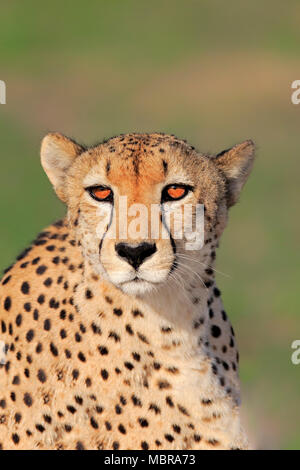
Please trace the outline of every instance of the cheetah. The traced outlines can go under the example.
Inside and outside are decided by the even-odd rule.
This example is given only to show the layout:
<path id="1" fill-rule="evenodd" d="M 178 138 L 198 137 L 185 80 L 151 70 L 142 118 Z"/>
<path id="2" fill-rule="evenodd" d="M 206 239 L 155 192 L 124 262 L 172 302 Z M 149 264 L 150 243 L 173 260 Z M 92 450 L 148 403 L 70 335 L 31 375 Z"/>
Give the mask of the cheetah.
<path id="1" fill-rule="evenodd" d="M 235 204 L 252 168 L 255 151 L 253 141 L 246 141 L 216 155 L 201 154 L 184 140 L 160 133 L 119 135 L 88 148 L 58 133 L 49 133 L 43 140 L 41 148 L 42 165 L 57 195 L 67 206 L 67 217 L 45 229 L 5 272 L 0 288 L 0 336 L 5 352 L 0 369 L 0 449 L 125 450 L 159 450 L 248 449 L 248 440 L 240 421 L 240 390 L 238 374 L 238 352 L 234 332 L 222 304 L 220 292 L 215 281 L 215 256 L 221 235 L 227 223 L 228 209 Z M 159 207 L 160 236 L 156 238 L 109 236 L 114 221 L 118 216 L 118 206 L 121 196 L 126 196 L 128 205 L 138 203 L 148 207 L 153 203 Z M 195 208 L 197 203 L 203 207 L 204 239 L 201 249 L 187 250 L 185 233 L 181 239 L 173 237 L 172 226 L 166 224 L 164 206 L 182 208 L 188 204 Z"/>

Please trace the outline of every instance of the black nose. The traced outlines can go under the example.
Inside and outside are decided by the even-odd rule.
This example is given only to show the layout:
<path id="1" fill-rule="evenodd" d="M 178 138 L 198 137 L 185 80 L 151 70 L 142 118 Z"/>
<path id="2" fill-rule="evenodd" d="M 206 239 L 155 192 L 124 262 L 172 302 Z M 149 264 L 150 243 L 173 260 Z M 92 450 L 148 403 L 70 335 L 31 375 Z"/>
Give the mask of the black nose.
<path id="1" fill-rule="evenodd" d="M 145 261 L 145 259 L 149 257 L 156 252 L 156 245 L 144 242 L 136 245 L 131 245 L 127 243 L 118 243 L 115 248 L 115 249 L 119 256 L 126 259 L 128 263 L 136 269 Z"/>

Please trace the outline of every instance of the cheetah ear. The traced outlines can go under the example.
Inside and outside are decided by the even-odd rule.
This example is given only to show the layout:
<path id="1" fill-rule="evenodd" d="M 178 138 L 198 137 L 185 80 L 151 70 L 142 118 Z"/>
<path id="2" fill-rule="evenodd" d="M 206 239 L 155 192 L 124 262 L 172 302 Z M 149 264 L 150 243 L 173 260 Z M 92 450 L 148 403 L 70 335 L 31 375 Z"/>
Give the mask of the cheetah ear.
<path id="1" fill-rule="evenodd" d="M 64 202 L 66 202 L 65 191 L 64 191 L 66 172 L 72 164 L 76 157 L 86 150 L 75 142 L 59 133 L 49 133 L 43 139 L 41 147 L 41 162 L 42 166 L 54 188 L 59 198 Z"/>
<path id="2" fill-rule="evenodd" d="M 233 206 L 237 201 L 240 193 L 250 174 L 253 164 L 255 156 L 255 144 L 250 140 L 246 141 L 220 153 L 215 158 L 215 162 L 217 166 L 225 175 L 227 182 L 227 199 L 228 207 Z"/>

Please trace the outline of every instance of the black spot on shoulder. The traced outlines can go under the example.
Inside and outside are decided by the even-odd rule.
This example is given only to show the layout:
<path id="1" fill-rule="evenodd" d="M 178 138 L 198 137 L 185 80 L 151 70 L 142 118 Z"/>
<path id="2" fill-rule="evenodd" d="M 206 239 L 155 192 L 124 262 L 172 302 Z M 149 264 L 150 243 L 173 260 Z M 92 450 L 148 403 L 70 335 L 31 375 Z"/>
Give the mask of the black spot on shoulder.
<path id="1" fill-rule="evenodd" d="M 109 375 L 106 369 L 102 369 L 101 371 L 101 375 L 104 380 L 107 380 Z"/>
<path id="2" fill-rule="evenodd" d="M 28 285 L 28 281 L 27 283 L 26 281 L 22 283 L 21 288 L 21 292 L 26 295 L 29 294 L 30 288 L 29 283 Z"/>
<path id="3" fill-rule="evenodd" d="M 6 331 L 6 324 L 2 319 L 1 323 L 1 327 L 2 333 L 5 333 Z"/>
<path id="4" fill-rule="evenodd" d="M 22 415 L 20 413 L 16 413 L 15 416 L 15 421 L 16 423 L 20 423 L 21 419 L 22 419 Z"/>
<path id="5" fill-rule="evenodd" d="M 115 308 L 114 307 L 113 312 L 116 316 L 120 317 L 123 313 L 122 309 L 119 308 Z"/>
<path id="6" fill-rule="evenodd" d="M 7 276 L 2 282 L 2 285 L 6 285 L 11 279 L 11 275 Z"/>
<path id="7" fill-rule="evenodd" d="M 184 415 L 186 416 L 190 416 L 187 410 L 182 406 L 178 404 L 177 406 L 179 411 Z"/>
<path id="8" fill-rule="evenodd" d="M 44 330 L 46 331 L 50 331 L 51 327 L 51 321 L 50 319 L 46 319 L 44 322 Z"/>
<path id="9" fill-rule="evenodd" d="M 82 339 L 81 335 L 77 332 L 75 334 L 75 341 L 77 342 L 81 342 L 82 340 Z"/>
<path id="10" fill-rule="evenodd" d="M 121 424 L 118 426 L 118 430 L 121 432 L 119 433 L 126 434 L 126 430 L 123 424 Z"/>
<path id="11" fill-rule="evenodd" d="M 3 398 L 1 401 L 0 399 L 0 408 L 5 409 L 6 407 L 6 402 Z"/>
<path id="12" fill-rule="evenodd" d="M 142 407 L 142 403 L 140 399 L 135 395 L 132 395 L 131 399 L 134 405 L 135 406 Z"/>
<path id="13" fill-rule="evenodd" d="M 75 414 L 77 410 L 76 409 L 76 408 L 71 405 L 69 405 L 66 407 L 67 409 L 71 414 Z"/>
<path id="14" fill-rule="evenodd" d="M 169 395 L 168 397 L 167 395 L 166 400 L 167 405 L 171 407 L 172 409 L 174 406 L 174 404 L 172 399 Z"/>
<path id="15" fill-rule="evenodd" d="M 44 274 L 47 269 L 47 267 L 43 265 L 39 266 L 36 270 L 36 272 L 39 276 L 40 275 Z"/>
<path id="16" fill-rule="evenodd" d="M 221 329 L 216 325 L 212 325 L 211 329 L 211 333 L 213 337 L 218 338 L 221 334 Z"/>
<path id="17" fill-rule="evenodd" d="M 41 306 L 45 301 L 45 297 L 42 293 L 41 296 L 40 294 L 38 298 L 37 301 Z"/>
<path id="18" fill-rule="evenodd" d="M 36 424 L 36 426 L 35 426 L 38 431 L 42 433 L 45 431 L 45 427 L 44 426 L 40 424 Z"/>
<path id="19" fill-rule="evenodd" d="M 52 285 L 53 281 L 49 276 L 44 282 L 44 284 L 46 287 L 50 287 Z"/>
<path id="20" fill-rule="evenodd" d="M 94 429 L 98 429 L 99 426 L 97 421 L 92 417 L 91 417 L 90 421 L 91 425 Z"/>
<path id="21" fill-rule="evenodd" d="M 110 423 L 111 422 L 105 421 L 105 426 L 108 431 L 109 431 L 113 428 L 112 427 Z"/>
<path id="22" fill-rule="evenodd" d="M 145 335 L 139 332 L 137 334 L 139 339 L 146 344 L 150 345 L 148 344 L 150 344 L 148 340 Z"/>
<path id="23" fill-rule="evenodd" d="M 79 352 L 78 355 L 78 359 L 82 362 L 86 362 L 86 360 L 85 355 L 81 352 Z"/>
<path id="24" fill-rule="evenodd" d="M 35 309 L 33 313 L 33 317 L 35 321 L 37 321 L 39 317 L 39 313 L 37 309 Z"/>
<path id="25" fill-rule="evenodd" d="M 161 413 L 161 409 L 154 403 L 152 403 L 149 405 L 149 409 L 150 411 L 154 411 L 155 414 L 159 414 Z"/>
<path id="26" fill-rule="evenodd" d="M 108 349 L 104 346 L 99 346 L 98 348 L 101 355 L 107 355 L 108 353 Z"/>
<path id="27" fill-rule="evenodd" d="M 46 247 L 46 250 L 50 252 L 54 251 L 55 250 L 55 246 L 54 245 L 50 245 Z"/>
<path id="28" fill-rule="evenodd" d="M 132 370 L 134 367 L 135 366 L 131 363 L 127 361 L 128 362 L 124 362 L 125 367 L 129 370 Z"/>
<path id="29" fill-rule="evenodd" d="M 36 246 L 42 246 L 46 244 L 47 242 L 47 240 L 41 239 L 37 240 L 34 242 L 35 247 Z"/>
<path id="30" fill-rule="evenodd" d="M 59 307 L 59 301 L 57 301 L 53 298 L 51 298 L 49 302 L 49 307 L 53 309 L 58 309 Z"/>
<path id="31" fill-rule="evenodd" d="M 65 329 L 61 329 L 60 332 L 60 336 L 63 340 L 64 339 L 67 337 L 67 333 L 66 333 Z"/>
<path id="32" fill-rule="evenodd" d="M 50 345 L 50 350 L 54 357 L 55 355 L 57 358 L 58 354 L 58 350 L 56 346 L 51 342 Z"/>
<path id="33" fill-rule="evenodd" d="M 169 434 L 165 434 L 165 437 L 168 442 L 173 442 L 174 441 L 174 437 L 173 436 Z"/>
<path id="34" fill-rule="evenodd" d="M 149 425 L 148 421 L 146 420 L 148 419 L 143 418 L 139 418 L 138 421 L 141 427 L 148 427 Z"/>
<path id="35" fill-rule="evenodd" d="M 91 290 L 89 289 L 87 289 L 85 293 L 86 299 L 91 299 L 93 298 L 93 294 Z"/>
<path id="36" fill-rule="evenodd" d="M 218 297 L 222 294 L 221 293 L 220 291 L 216 286 L 213 291 L 215 296 Z"/>
<path id="37" fill-rule="evenodd" d="M 139 317 L 143 318 L 144 317 L 143 313 L 139 310 L 138 309 L 134 309 L 132 312 L 133 316 L 135 317 Z"/>
<path id="38" fill-rule="evenodd" d="M 161 390 L 168 389 L 172 388 L 171 387 L 170 383 L 164 380 L 160 380 L 158 383 L 158 388 Z"/>
<path id="39" fill-rule="evenodd" d="M 34 330 L 30 329 L 27 333 L 26 336 L 26 340 L 29 342 L 31 342 L 34 337 Z"/>
<path id="40" fill-rule="evenodd" d="M 147 442 L 146 441 L 142 441 L 141 444 L 141 448 L 144 450 L 148 450 L 149 448 L 149 446 Z"/>
<path id="41" fill-rule="evenodd" d="M 15 434 L 12 434 L 12 439 L 14 443 L 14 444 L 18 444 L 20 440 L 20 438 L 18 434 L 17 433 L 13 433 Z"/>
<path id="42" fill-rule="evenodd" d="M 47 379 L 46 375 L 43 369 L 39 369 L 37 376 L 39 381 L 42 383 L 45 383 Z"/>
<path id="43" fill-rule="evenodd" d="M 29 393 L 25 393 L 24 396 L 24 398 L 23 399 L 26 406 L 31 407 L 33 402 L 31 395 Z"/>
<path id="44" fill-rule="evenodd" d="M 134 333 L 130 324 L 127 324 L 125 328 L 128 334 L 132 335 L 130 336 L 134 335 Z"/>
<path id="45" fill-rule="evenodd" d="M 82 442 L 80 441 L 79 440 L 76 444 L 76 450 L 85 450 L 85 448 Z"/>
<path id="46" fill-rule="evenodd" d="M 7 312 L 8 311 L 11 309 L 11 303 L 12 305 L 11 298 L 9 296 L 5 298 L 4 304 L 4 308 Z"/>

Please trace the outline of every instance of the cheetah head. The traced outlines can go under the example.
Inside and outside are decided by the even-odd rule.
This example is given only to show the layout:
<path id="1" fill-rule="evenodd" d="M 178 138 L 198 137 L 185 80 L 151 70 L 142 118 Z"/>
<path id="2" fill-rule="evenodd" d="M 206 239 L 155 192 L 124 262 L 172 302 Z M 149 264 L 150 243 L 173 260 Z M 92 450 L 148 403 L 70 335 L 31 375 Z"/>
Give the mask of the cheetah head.
<path id="1" fill-rule="evenodd" d="M 162 134 L 131 134 L 115 137 L 91 148 L 85 148 L 58 133 L 50 133 L 43 139 L 41 151 L 41 163 L 59 198 L 68 206 L 68 221 L 82 250 L 84 258 L 92 267 L 95 272 L 128 294 L 140 296 L 147 292 L 165 287 L 170 282 L 178 289 L 197 275 L 201 280 L 209 270 L 215 255 L 215 248 L 226 224 L 228 210 L 237 200 L 240 192 L 251 170 L 254 157 L 254 145 L 250 140 L 213 156 L 201 154 L 185 142 L 174 137 Z"/>

